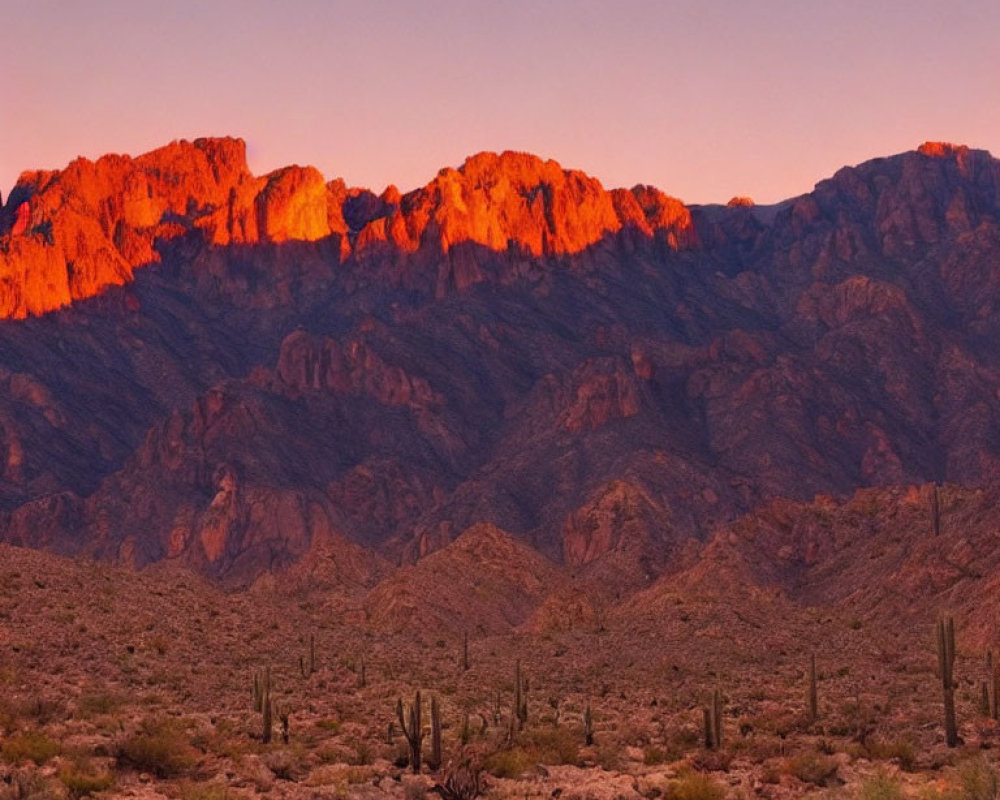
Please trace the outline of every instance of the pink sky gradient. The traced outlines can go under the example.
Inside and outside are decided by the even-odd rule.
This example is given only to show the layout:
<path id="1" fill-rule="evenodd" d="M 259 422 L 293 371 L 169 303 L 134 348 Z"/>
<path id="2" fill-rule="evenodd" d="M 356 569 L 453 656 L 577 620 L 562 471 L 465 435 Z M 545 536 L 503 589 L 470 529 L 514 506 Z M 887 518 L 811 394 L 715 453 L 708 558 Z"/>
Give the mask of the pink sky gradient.
<path id="1" fill-rule="evenodd" d="M 843 165 L 914 148 L 926 139 L 954 141 L 1000 153 L 1000 3 L 995 0 L 744 0 L 738 3 L 703 0 L 573 0 L 481 2 L 477 0 L 352 0 L 173 0 L 168 3 L 127 0 L 0 0 L 0 190 L 5 198 L 21 169 L 60 168 L 78 154 L 93 158 L 110 151 L 137 154 L 179 138 L 233 134 L 247 139 L 252 169 L 259 173 L 290 163 L 315 164 L 325 175 L 379 190 L 391 181 L 404 191 L 426 183 L 438 170 L 480 150 L 524 149 L 593 174 L 608 187 L 650 183 L 689 202 L 723 202 L 740 193 L 766 203 L 799 194 Z"/>

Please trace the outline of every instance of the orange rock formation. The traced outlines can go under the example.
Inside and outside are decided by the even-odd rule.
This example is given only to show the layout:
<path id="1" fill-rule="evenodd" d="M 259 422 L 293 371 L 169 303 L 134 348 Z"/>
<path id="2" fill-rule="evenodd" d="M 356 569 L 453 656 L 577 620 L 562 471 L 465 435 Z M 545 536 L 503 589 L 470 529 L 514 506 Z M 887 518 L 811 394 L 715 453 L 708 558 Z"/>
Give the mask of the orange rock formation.
<path id="1" fill-rule="evenodd" d="M 134 269 L 159 260 L 156 243 L 194 232 L 211 245 L 313 241 L 340 236 L 342 258 L 350 253 L 349 239 L 362 251 L 388 246 L 401 254 L 427 249 L 432 253 L 448 253 L 456 244 L 473 243 L 501 253 L 511 249 L 529 256 L 574 254 L 631 225 L 649 236 L 662 230 L 673 248 L 692 241 L 690 213 L 680 202 L 648 187 L 607 192 L 596 179 L 524 153 L 482 153 L 468 159 L 459 169 L 443 169 L 429 185 L 403 196 L 392 186 L 380 198 L 337 181 L 327 184 L 315 168 L 291 166 L 257 178 L 248 169 L 242 139 L 200 139 L 178 142 L 135 158 L 110 154 L 94 162 L 80 158 L 61 171 L 24 172 L 9 199 L 8 211 L 0 220 L 0 280 L 0 318 L 19 318 L 44 313 L 132 280 Z M 475 265 L 454 268 L 453 284 L 460 290 L 483 278 Z"/>

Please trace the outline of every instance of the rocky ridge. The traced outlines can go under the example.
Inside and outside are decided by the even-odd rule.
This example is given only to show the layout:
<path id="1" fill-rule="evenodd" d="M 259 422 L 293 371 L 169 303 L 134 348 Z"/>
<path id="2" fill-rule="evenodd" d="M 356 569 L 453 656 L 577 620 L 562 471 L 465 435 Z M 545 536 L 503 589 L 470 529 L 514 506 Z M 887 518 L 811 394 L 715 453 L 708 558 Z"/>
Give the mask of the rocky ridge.
<path id="1" fill-rule="evenodd" d="M 245 582 L 348 540 L 376 548 L 390 560 L 417 561 L 481 521 L 508 530 L 550 558 L 602 576 L 627 575 L 627 591 L 666 572 L 719 526 L 774 499 L 850 494 L 859 487 L 949 481 L 988 486 L 1000 455 L 1000 354 L 997 350 L 1000 163 L 984 152 L 940 143 L 842 170 L 810 193 L 775 206 L 688 207 L 650 187 L 608 191 L 586 175 L 525 154 L 479 154 L 405 196 L 391 187 L 379 196 L 294 166 L 258 178 L 250 174 L 238 139 L 173 143 L 146 156 L 79 160 L 60 172 L 25 173 L 0 213 L 0 386 L 0 535 L 7 541 L 134 563 L 178 559 L 212 575 Z"/>

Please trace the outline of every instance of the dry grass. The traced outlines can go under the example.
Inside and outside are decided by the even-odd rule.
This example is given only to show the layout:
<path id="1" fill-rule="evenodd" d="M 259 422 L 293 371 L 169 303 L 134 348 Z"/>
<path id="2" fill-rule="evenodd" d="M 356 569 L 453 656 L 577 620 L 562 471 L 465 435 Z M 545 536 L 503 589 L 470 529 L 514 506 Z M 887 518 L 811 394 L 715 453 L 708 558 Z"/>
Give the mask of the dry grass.
<path id="1" fill-rule="evenodd" d="M 191 744 L 184 726 L 178 720 L 163 718 L 146 718 L 137 730 L 128 736 L 121 742 L 117 755 L 120 764 L 131 766 L 138 770 L 152 773 L 162 778 L 174 777 L 183 774 L 194 765 L 197 755 Z"/>

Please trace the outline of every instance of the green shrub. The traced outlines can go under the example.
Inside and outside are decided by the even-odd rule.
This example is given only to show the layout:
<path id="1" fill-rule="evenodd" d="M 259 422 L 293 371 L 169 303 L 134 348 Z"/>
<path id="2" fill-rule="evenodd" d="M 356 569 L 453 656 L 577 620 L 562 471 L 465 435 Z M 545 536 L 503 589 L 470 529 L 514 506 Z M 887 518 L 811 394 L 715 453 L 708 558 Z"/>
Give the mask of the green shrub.
<path id="1" fill-rule="evenodd" d="M 799 779 L 800 781 L 818 786 L 825 786 L 829 780 L 835 776 L 838 770 L 838 763 L 835 758 L 822 755 L 816 752 L 807 752 L 788 760 L 785 766 L 785 771 Z"/>
<path id="2" fill-rule="evenodd" d="M 648 766 L 656 765 L 664 763 L 668 761 L 668 754 L 663 748 L 653 745 L 647 745 L 643 751 L 643 763 Z"/>
<path id="3" fill-rule="evenodd" d="M 862 781 L 860 796 L 861 800 L 903 800 L 904 796 L 899 781 L 881 772 Z"/>
<path id="4" fill-rule="evenodd" d="M 196 759 L 196 754 L 189 741 L 183 726 L 179 721 L 167 719 L 147 719 L 141 724 L 140 728 L 121 743 L 117 755 L 119 761 L 132 766 L 141 771 L 150 772 L 162 778 L 180 775 L 192 766 Z"/>
<path id="5" fill-rule="evenodd" d="M 669 783 L 665 793 L 665 800 L 721 800 L 725 795 L 725 788 L 709 776 L 698 772 L 691 772 Z"/>
<path id="6" fill-rule="evenodd" d="M 509 749 L 497 751 L 487 757 L 484 763 L 484 769 L 491 774 L 499 778 L 516 778 L 533 767 L 537 762 L 533 760 L 528 752 L 522 748 L 516 747 Z"/>
<path id="7" fill-rule="evenodd" d="M 1000 787 L 996 770 L 982 756 L 964 761 L 958 765 L 958 778 L 961 788 L 961 795 L 964 800 L 995 800 L 1000 794 Z"/>
<path id="8" fill-rule="evenodd" d="M 72 798 L 80 798 L 87 797 L 97 792 L 105 791 L 113 785 L 114 777 L 109 771 L 96 769 L 85 759 L 62 767 L 59 772 L 58 778 L 66 787 Z"/>
<path id="9" fill-rule="evenodd" d="M 199 783 L 188 781 L 183 781 L 179 787 L 179 792 L 181 800 L 226 800 L 230 797 L 228 789 L 225 785 L 214 783 Z"/>
<path id="10" fill-rule="evenodd" d="M 498 777 L 516 777 L 537 764 L 554 765 L 573 765 L 578 763 L 579 744 L 583 741 L 582 731 L 576 731 L 569 727 L 532 729 L 522 733 L 517 743 L 514 747 L 496 752 L 486 759 L 485 769 Z"/>
<path id="11" fill-rule="evenodd" d="M 5 761 L 17 764 L 29 759 L 40 766 L 60 752 L 60 745 L 40 731 L 33 730 L 16 733 L 4 740 L 0 748 L 0 753 Z"/>
<path id="12" fill-rule="evenodd" d="M 885 742 L 877 741 L 869 742 L 867 748 L 870 758 L 885 760 L 898 759 L 902 769 L 908 772 L 913 772 L 916 761 L 916 755 L 913 743 L 907 739 L 900 739 L 893 741 Z"/>
<path id="13" fill-rule="evenodd" d="M 84 718 L 99 715 L 111 713 L 118 709 L 122 703 L 122 698 L 117 695 L 107 692 L 93 692 L 81 695 L 77 702 L 77 715 Z"/>

